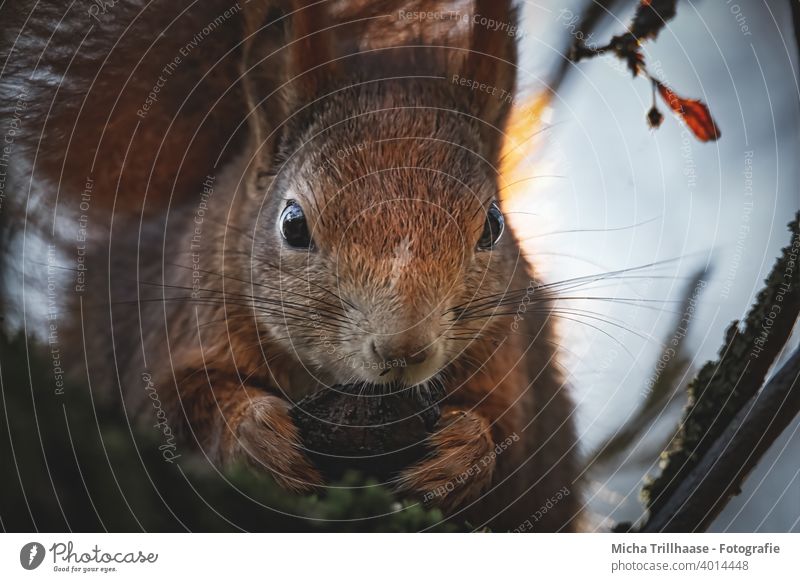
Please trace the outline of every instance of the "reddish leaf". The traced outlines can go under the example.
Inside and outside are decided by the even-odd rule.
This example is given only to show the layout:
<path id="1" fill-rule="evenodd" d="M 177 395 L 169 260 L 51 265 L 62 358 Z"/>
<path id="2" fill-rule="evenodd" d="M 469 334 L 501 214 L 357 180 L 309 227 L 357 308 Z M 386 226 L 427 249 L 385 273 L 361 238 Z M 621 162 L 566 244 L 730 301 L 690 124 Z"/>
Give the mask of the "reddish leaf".
<path id="1" fill-rule="evenodd" d="M 715 141 L 719 138 L 721 134 L 711 115 L 707 106 L 702 101 L 681 98 L 665 85 L 655 80 L 656 85 L 661 96 L 670 108 L 683 119 L 689 128 L 701 142 Z"/>

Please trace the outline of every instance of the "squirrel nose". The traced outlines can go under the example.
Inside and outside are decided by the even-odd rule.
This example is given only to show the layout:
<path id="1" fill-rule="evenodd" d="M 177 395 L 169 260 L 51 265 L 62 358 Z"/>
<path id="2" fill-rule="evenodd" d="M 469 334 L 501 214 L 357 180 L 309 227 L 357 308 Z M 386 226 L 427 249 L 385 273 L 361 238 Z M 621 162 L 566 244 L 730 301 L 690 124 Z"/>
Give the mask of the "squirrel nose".
<path id="1" fill-rule="evenodd" d="M 373 351 L 379 360 L 386 362 L 396 361 L 408 365 L 421 364 L 428 358 L 430 351 L 424 344 L 417 344 L 406 342 L 396 342 L 390 337 L 385 340 L 377 340 L 372 342 Z"/>

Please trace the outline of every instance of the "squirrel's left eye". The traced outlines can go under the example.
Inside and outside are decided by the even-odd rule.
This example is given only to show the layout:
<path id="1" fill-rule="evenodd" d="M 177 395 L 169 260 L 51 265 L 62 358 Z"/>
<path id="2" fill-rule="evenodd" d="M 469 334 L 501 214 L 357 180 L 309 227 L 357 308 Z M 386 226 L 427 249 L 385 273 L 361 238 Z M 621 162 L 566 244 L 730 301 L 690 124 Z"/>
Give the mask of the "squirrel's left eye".
<path id="1" fill-rule="evenodd" d="M 505 225 L 502 213 L 496 203 L 492 203 L 487 212 L 486 219 L 483 231 L 477 245 L 478 250 L 490 250 L 498 243 L 503 233 Z"/>
<path id="2" fill-rule="evenodd" d="M 284 239 L 291 247 L 308 249 L 312 246 L 312 242 L 305 215 L 300 205 L 293 201 L 290 201 L 281 213 L 279 221 L 281 233 Z"/>

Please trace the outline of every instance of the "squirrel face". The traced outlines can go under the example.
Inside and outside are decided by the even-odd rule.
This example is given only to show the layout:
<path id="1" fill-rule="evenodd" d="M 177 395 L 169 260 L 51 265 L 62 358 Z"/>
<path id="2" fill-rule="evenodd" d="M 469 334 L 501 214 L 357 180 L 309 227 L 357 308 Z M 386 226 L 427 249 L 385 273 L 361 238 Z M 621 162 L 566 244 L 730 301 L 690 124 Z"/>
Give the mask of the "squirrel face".
<path id="1" fill-rule="evenodd" d="M 253 259 L 253 276 L 262 287 L 279 287 L 286 316 L 263 321 L 264 330 L 311 371 L 329 382 L 416 385 L 429 381 L 460 356 L 470 337 L 493 332 L 499 321 L 492 317 L 460 320 L 458 306 L 508 290 L 518 249 L 509 235 L 502 236 L 503 218 L 496 203 L 497 188 L 492 166 L 485 157 L 478 124 L 460 108 L 453 88 L 440 80 L 438 89 L 425 82 L 394 82 L 349 89 L 305 117 L 304 127 L 289 132 L 294 141 L 283 144 L 271 186 L 249 198 L 260 199 Z M 259 270 L 259 256 L 280 268 Z"/>

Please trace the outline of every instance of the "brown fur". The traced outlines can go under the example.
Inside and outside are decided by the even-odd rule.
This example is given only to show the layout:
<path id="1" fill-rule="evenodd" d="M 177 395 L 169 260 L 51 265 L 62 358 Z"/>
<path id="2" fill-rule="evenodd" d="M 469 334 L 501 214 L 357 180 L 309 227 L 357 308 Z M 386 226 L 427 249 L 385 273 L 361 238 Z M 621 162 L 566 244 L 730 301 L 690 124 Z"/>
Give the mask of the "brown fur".
<path id="1" fill-rule="evenodd" d="M 451 82 L 454 74 L 511 92 L 515 85 L 516 45 L 508 34 L 458 25 L 398 23 L 396 18 L 366 19 L 373 14 L 396 14 L 398 8 L 436 10 L 437 2 L 332 2 L 327 6 L 304 2 L 255 2 L 235 14 L 196 48 L 168 81 L 163 94 L 143 120 L 135 114 L 166 62 L 206 23 L 231 6 L 218 0 L 199 3 L 167 29 L 179 7 L 146 9 L 140 16 L 133 2 L 112 7 L 108 22 L 70 64 L 79 26 L 74 14 L 67 19 L 72 29 L 52 58 L 43 45 L 61 10 L 43 7 L 33 24 L 25 24 L 27 2 L 11 10 L 4 46 L 12 45 L 17 26 L 22 32 L 4 76 L 4 96 L 26 86 L 32 112 L 22 145 L 40 153 L 30 173 L 20 163 L 19 184 L 33 176 L 58 185 L 67 217 L 88 175 L 96 180 L 88 292 L 72 300 L 81 315 L 74 331 L 75 362 L 83 363 L 81 334 L 90 340 L 88 374 L 95 387 L 119 385 L 130 408 L 147 415 L 140 375 L 148 369 L 177 431 L 221 465 L 244 458 L 295 492 L 322 486 L 321 477 L 306 458 L 287 408 L 307 392 L 327 384 L 366 380 L 350 363 L 367 364 L 364 337 L 387 338 L 391 348 L 406 354 L 419 344 L 447 363 L 441 373 L 447 389 L 445 414 L 430 441 L 434 454 L 402 473 L 396 487 L 480 525 L 514 529 L 565 486 L 572 491 L 537 523 L 538 530 L 575 530 L 580 505 L 572 406 L 556 366 L 557 355 L 545 297 L 514 326 L 514 315 L 534 274 L 510 232 L 492 252 L 475 251 L 490 201 L 497 198 L 497 165 L 510 102 Z M 306 213 L 316 248 L 312 253 L 285 249 L 275 226 L 287 198 L 298 201 Z M 510 23 L 517 22 L 507 3 L 480 0 L 474 12 Z M 27 79 L 38 53 L 66 82 Z M 205 175 L 214 181 L 196 248 L 192 247 Z M 200 281 L 192 278 L 193 257 L 200 257 Z M 479 310 L 470 318 L 459 318 L 461 306 Z M 496 455 L 494 447 L 510 439 L 513 443 Z M 482 470 L 462 478 L 478 462 Z"/>

